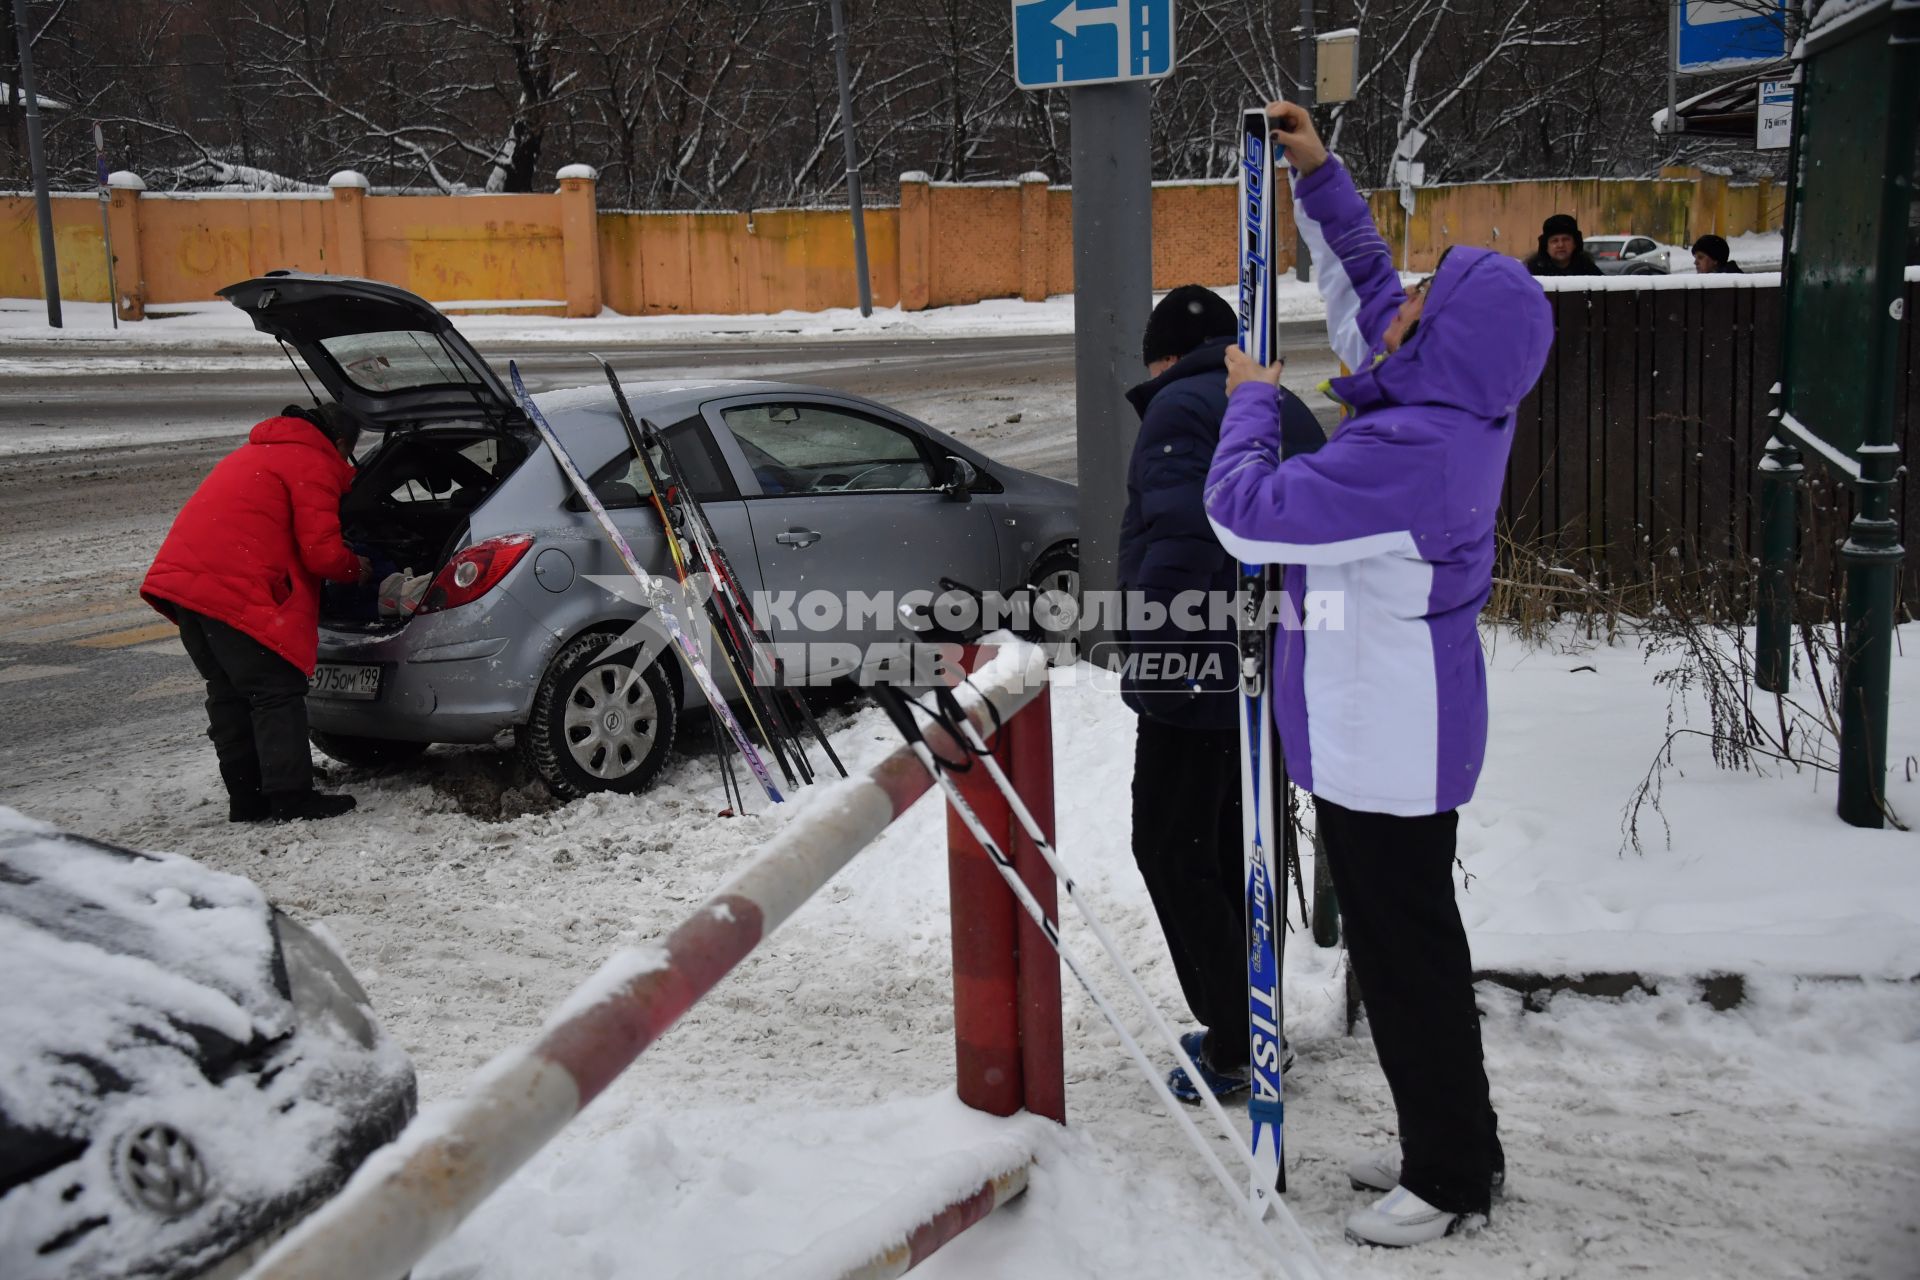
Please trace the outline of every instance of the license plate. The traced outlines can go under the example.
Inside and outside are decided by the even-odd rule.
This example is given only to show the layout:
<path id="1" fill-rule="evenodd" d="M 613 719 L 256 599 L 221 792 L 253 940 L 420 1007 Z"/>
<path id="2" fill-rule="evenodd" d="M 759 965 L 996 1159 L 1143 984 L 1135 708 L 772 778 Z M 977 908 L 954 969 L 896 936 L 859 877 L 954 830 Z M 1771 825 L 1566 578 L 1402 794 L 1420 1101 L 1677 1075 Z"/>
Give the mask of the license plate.
<path id="1" fill-rule="evenodd" d="M 377 665 L 319 663 L 309 683 L 309 696 L 335 698 L 371 700 L 379 694 L 381 668 Z"/>

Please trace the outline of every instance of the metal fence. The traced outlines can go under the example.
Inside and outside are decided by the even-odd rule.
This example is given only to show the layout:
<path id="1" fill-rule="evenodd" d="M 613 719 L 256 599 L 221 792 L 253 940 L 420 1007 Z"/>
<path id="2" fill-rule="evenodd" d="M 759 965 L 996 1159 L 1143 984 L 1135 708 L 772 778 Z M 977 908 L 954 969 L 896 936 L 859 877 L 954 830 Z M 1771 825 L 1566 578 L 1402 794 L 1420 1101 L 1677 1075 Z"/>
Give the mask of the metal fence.
<path id="1" fill-rule="evenodd" d="M 1574 566 L 1620 584 L 1743 560 L 1759 550 L 1756 468 L 1773 429 L 1781 324 L 1779 275 L 1546 279 L 1557 337 L 1541 381 L 1519 410 L 1503 509 L 1516 542 L 1549 546 Z M 1837 546 L 1852 515 L 1852 492 L 1810 461 L 1802 512 L 1802 581 L 1818 590 L 1837 582 Z M 1913 323 L 1920 271 L 1908 269 L 1896 440 L 1909 450 L 1920 389 L 1920 327 Z M 1896 505 L 1904 545 L 1920 540 L 1920 485 L 1903 469 Z M 1910 611 L 1920 599 L 1920 556 L 1909 556 L 1903 568 L 1903 597 Z"/>

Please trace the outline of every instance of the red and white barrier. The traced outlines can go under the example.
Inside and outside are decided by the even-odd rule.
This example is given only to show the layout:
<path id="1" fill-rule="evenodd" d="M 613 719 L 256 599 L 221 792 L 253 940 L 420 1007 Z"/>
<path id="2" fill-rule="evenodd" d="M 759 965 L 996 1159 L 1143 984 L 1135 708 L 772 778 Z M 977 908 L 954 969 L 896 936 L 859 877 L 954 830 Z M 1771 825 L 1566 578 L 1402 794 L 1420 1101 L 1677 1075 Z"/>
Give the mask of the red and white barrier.
<path id="1" fill-rule="evenodd" d="M 792 820 L 755 858 L 657 946 L 620 952 L 575 991 L 533 1042 L 502 1054 L 478 1072 L 461 1098 L 424 1111 L 395 1142 L 373 1154 L 337 1197 L 291 1231 L 248 1274 L 248 1280 L 391 1280 L 404 1274 L 800 906 L 932 787 L 933 781 L 904 744 L 868 771 L 827 786 L 806 813 Z M 960 1039 L 962 1097 L 970 1103 L 966 1008 L 1014 1008 L 1014 1058 L 973 1064 L 974 1090 L 999 1090 L 988 1109 L 1006 1115 L 1019 1107 L 1003 1087 L 1010 1067 L 1038 1112 L 1059 1118 L 1064 1106 L 1044 1102 L 1059 1093 L 1059 983 L 1057 962 L 1052 971 L 1051 1044 L 1046 1046 L 1045 974 L 1029 960 L 1030 972 L 970 984 L 956 971 L 956 1034 Z M 1009 733 L 1020 710 L 1046 693 L 1047 667 L 1043 651 L 1016 643 L 997 649 L 960 692 L 961 704 L 983 732 L 992 728 L 991 704 Z M 1013 1181 L 997 1178 L 950 1210 L 920 1243 L 934 1247 L 1017 1191 Z M 1002 883 L 997 899 L 976 885 L 955 899 L 955 952 L 975 933 L 962 911 L 977 908 L 1012 918 L 1014 902 Z M 1020 1071 L 1020 1027 L 1044 1043 L 1030 1070 Z M 944 755 L 959 748 L 940 744 L 935 729 L 928 738 Z"/>

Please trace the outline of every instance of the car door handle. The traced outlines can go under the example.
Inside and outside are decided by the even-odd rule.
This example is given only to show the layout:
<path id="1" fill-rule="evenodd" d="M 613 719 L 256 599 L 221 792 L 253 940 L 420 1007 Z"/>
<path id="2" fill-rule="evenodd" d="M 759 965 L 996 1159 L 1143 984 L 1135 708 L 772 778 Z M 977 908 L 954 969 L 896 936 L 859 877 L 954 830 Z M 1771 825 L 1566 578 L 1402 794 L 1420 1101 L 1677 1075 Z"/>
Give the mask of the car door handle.
<path id="1" fill-rule="evenodd" d="M 821 538 L 821 533 L 810 529 L 799 528 L 791 529 L 776 536 L 776 542 L 783 545 L 805 548 Z"/>

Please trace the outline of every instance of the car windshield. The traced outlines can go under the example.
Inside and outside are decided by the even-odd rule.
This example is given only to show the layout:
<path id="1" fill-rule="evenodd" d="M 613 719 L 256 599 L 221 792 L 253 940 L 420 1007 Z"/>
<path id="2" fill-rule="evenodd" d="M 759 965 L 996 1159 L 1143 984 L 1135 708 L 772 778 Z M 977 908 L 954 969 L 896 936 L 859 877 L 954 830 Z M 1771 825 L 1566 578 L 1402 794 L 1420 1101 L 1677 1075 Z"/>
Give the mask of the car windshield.
<path id="1" fill-rule="evenodd" d="M 1620 257 L 1625 242 L 1624 238 L 1592 238 L 1585 240 L 1584 245 L 1589 255 L 1597 260 L 1604 259 L 1616 259 Z"/>
<path id="2" fill-rule="evenodd" d="M 356 387 L 379 395 L 430 386 L 479 384 L 479 378 L 469 366 L 450 352 L 436 333 L 392 330 L 346 334 L 321 340 L 321 344 Z"/>

